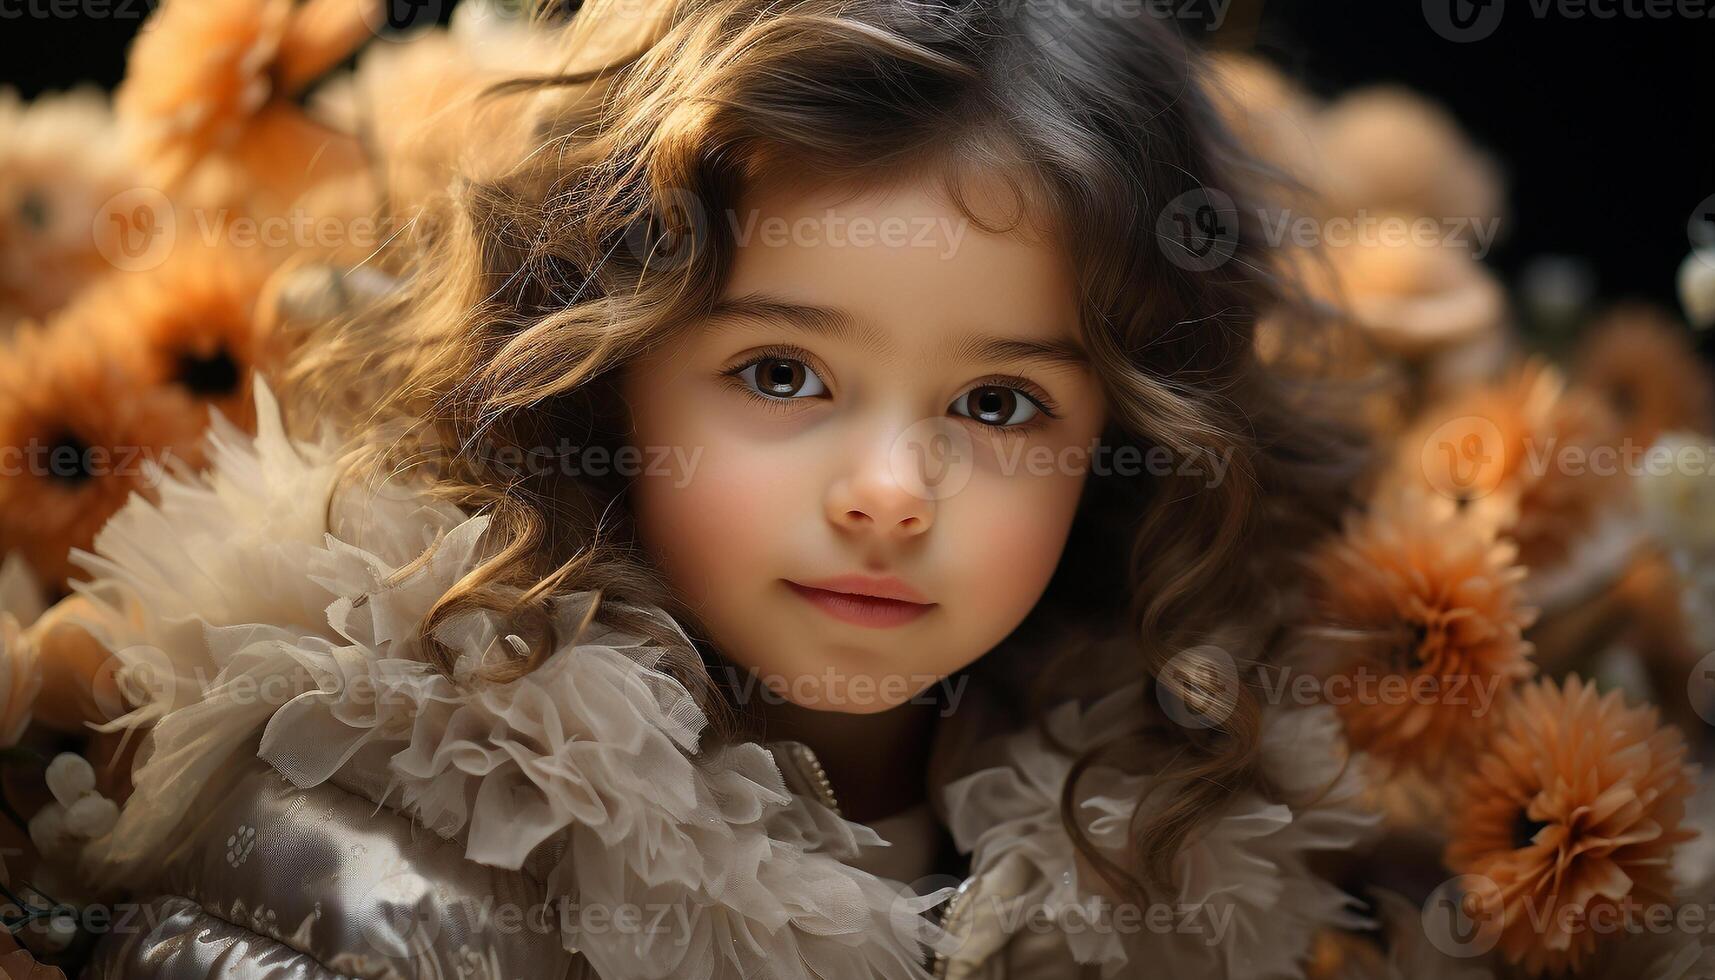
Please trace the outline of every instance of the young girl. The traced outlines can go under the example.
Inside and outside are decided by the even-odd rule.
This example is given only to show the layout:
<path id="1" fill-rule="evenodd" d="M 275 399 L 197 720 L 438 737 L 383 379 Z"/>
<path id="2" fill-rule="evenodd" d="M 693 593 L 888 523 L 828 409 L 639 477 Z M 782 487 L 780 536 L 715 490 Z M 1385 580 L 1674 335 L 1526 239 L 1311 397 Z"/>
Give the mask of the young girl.
<path id="1" fill-rule="evenodd" d="M 1296 610 L 1292 559 L 1343 510 L 1351 449 L 1257 360 L 1252 328 L 1281 295 L 1247 206 L 1250 180 L 1204 93 L 1200 57 L 1147 8 L 864 0 L 687 0 L 639 6 L 618 0 L 580 11 L 565 40 L 572 68 L 495 95 L 528 106 L 538 148 L 503 178 L 457 185 L 399 299 L 319 341 L 297 366 L 286 420 L 263 388 L 256 439 L 218 429 L 207 479 L 166 481 L 156 504 L 134 500 L 97 539 L 88 626 L 114 654 L 131 711 L 108 726 L 149 730 L 117 828 L 84 849 L 83 872 L 144 902 L 99 945 L 87 977 L 988 977 L 1301 975 L 1317 929 L 1356 922 L 1345 895 L 1309 871 L 1312 851 L 1347 846 L 1368 827 L 1330 714 L 1263 707 L 1239 678 L 1282 646 Z M 634 53 L 588 66 L 635 34 Z"/>

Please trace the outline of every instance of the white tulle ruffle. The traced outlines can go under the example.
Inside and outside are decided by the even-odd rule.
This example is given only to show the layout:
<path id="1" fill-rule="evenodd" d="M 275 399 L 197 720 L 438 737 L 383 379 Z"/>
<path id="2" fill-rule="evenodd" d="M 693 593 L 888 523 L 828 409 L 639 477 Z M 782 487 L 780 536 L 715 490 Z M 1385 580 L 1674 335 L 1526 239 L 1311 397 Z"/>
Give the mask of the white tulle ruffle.
<path id="1" fill-rule="evenodd" d="M 1362 807 L 1361 759 L 1349 758 L 1332 709 L 1272 709 L 1265 713 L 1264 768 L 1286 800 L 1275 802 L 1244 793 L 1199 828 L 1173 863 L 1174 892 L 1151 895 L 1146 908 L 1120 902 L 1076 849 L 1060 817 L 1060 793 L 1074 762 L 1034 730 L 1011 735 L 1005 765 L 984 769 L 949 784 L 944 793 L 955 843 L 973 856 L 973 875 L 1006 880 L 1007 908 L 963 910 L 964 942 L 980 944 L 1007 930 L 983 919 L 1040 916 L 1058 923 L 1073 961 L 1100 966 L 1104 977 L 1217 976 L 1240 980 L 1299 976 L 1317 929 L 1366 925 L 1353 910 L 1355 902 L 1308 868 L 1311 853 L 1349 848 L 1372 832 L 1379 818 Z M 1130 824 L 1137 808 L 1163 805 L 1166 788 L 1151 779 L 1095 766 L 1080 785 L 1101 786 L 1104 792 L 1081 800 L 1078 818 L 1092 844 L 1118 862 L 1128 853 Z M 1086 710 L 1064 704 L 1049 717 L 1048 732 L 1075 751 L 1133 724 L 1144 703 L 1141 685 L 1115 691 Z"/>
<path id="2" fill-rule="evenodd" d="M 874 834 L 789 793 L 770 753 L 757 743 L 701 747 L 707 719 L 684 685 L 658 667 L 659 650 L 586 620 L 591 596 L 560 599 L 551 616 L 560 644 L 537 669 L 505 684 L 475 680 L 484 659 L 521 642 L 494 613 L 471 612 L 442 625 L 434 638 L 458 657 L 451 679 L 420 658 L 416 636 L 432 606 L 481 559 L 486 520 L 400 494 L 337 488 L 338 461 L 331 439 L 296 444 L 285 435 L 273 396 L 259 383 L 257 438 L 218 422 L 211 436 L 213 471 L 207 476 L 163 475 L 158 504 L 134 498 L 106 527 L 82 562 L 97 579 L 86 591 L 112 608 L 95 627 L 123 664 L 121 682 L 135 708 L 108 728 L 149 727 L 151 743 L 117 827 L 84 855 L 91 872 L 118 876 L 143 867 L 172 835 L 199 789 L 260 732 L 258 754 L 300 787 L 332 779 L 359 752 L 386 756 L 391 802 L 440 835 L 463 840 L 470 860 L 514 869 L 547 840 L 561 845 L 547 887 L 588 907 L 677 907 L 688 934 L 582 930 L 574 916 L 563 922 L 565 945 L 582 952 L 601 975 L 644 977 L 906 978 L 923 976 L 922 951 L 945 940 L 921 913 L 946 895 L 917 896 L 841 862 L 859 846 L 879 843 Z"/>

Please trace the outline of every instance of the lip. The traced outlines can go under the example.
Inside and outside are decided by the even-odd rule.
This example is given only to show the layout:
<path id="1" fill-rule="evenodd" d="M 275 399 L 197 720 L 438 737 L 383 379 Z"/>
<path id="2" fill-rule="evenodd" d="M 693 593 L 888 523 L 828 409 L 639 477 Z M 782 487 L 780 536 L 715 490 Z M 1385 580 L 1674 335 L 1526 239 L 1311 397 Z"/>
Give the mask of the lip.
<path id="1" fill-rule="evenodd" d="M 833 618 L 856 625 L 874 628 L 889 628 L 903 625 L 915 620 L 930 610 L 935 604 L 925 600 L 920 593 L 899 579 L 849 575 L 807 583 L 784 580 L 793 592 Z"/>

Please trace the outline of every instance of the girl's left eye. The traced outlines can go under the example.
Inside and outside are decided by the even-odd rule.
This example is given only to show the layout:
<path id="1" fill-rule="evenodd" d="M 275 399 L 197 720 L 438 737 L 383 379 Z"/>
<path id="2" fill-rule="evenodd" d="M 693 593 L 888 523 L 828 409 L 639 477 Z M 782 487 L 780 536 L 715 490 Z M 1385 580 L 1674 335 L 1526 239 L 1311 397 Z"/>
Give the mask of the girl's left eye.
<path id="1" fill-rule="evenodd" d="M 808 365 L 796 359 L 772 356 L 759 359 L 736 372 L 753 391 L 768 397 L 782 399 L 818 397 L 827 393 L 825 384 Z"/>
<path id="2" fill-rule="evenodd" d="M 1029 395 L 1017 389 L 999 385 L 981 385 L 958 397 L 949 408 L 953 412 L 989 426 L 1002 427 L 1021 425 L 1035 419 L 1043 411 Z"/>

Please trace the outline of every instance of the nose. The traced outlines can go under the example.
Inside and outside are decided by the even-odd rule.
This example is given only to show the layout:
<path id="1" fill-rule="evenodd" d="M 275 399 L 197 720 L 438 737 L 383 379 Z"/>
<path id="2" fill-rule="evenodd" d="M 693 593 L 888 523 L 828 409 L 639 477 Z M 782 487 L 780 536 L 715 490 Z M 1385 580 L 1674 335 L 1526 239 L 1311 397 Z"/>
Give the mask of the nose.
<path id="1" fill-rule="evenodd" d="M 825 501 L 828 520 L 841 530 L 902 540 L 919 536 L 930 530 L 935 514 L 935 502 L 912 492 L 896 478 L 891 469 L 889 454 L 881 452 L 837 478 L 829 486 Z"/>

